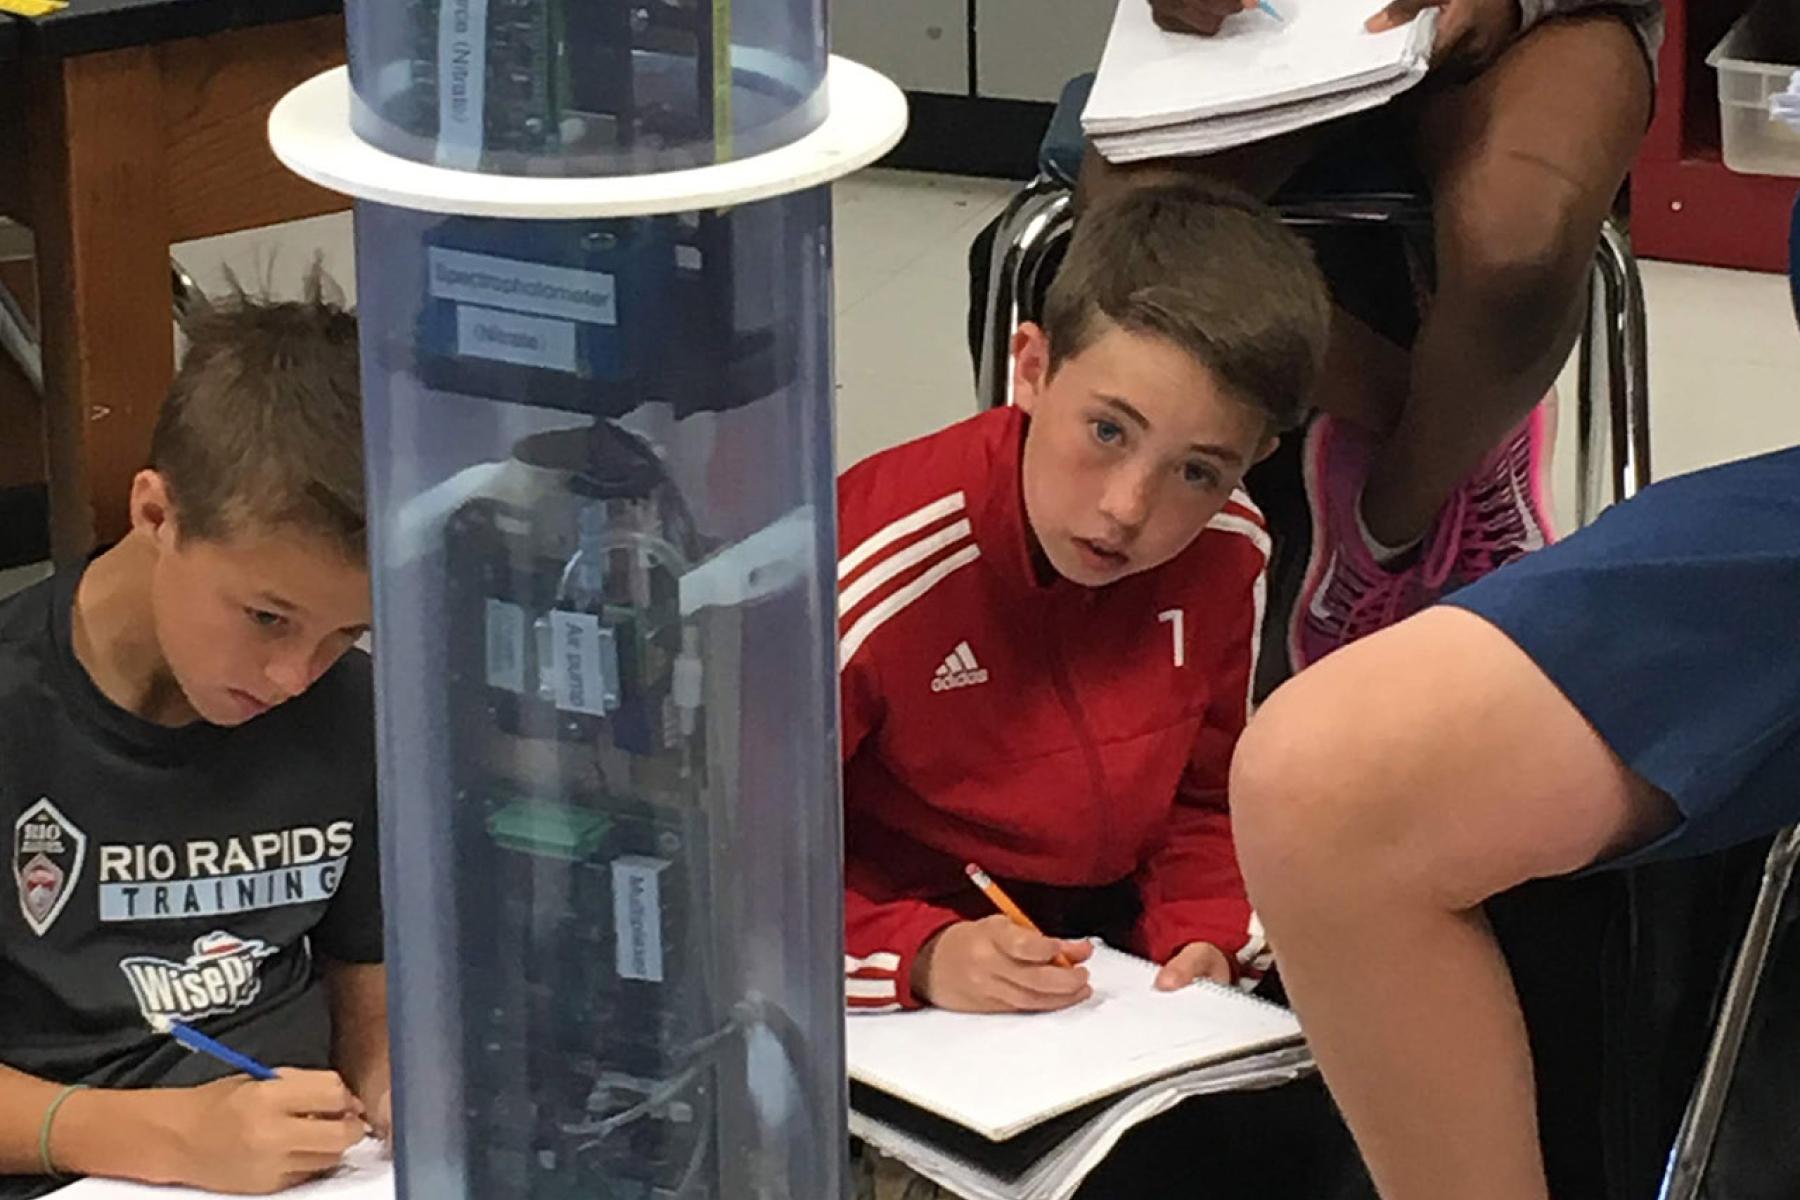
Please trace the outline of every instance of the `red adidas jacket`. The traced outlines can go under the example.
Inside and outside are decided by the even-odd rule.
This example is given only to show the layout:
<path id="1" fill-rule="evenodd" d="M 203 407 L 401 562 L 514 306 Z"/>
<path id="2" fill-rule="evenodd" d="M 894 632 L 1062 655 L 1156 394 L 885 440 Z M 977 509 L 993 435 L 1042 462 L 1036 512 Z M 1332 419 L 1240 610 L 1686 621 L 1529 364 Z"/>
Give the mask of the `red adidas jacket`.
<path id="1" fill-rule="evenodd" d="M 1039 580 L 1033 568 L 1019 480 L 1025 415 L 1002 408 L 869 458 L 839 479 L 839 632 L 845 798 L 848 1004 L 861 1011 L 920 1005 L 909 985 L 914 956 L 932 935 L 953 922 L 993 915 L 992 907 L 963 874 L 972 859 L 1007 886 L 1047 931 L 1072 936 L 1092 931 L 1067 927 L 1084 894 L 1123 881 L 1137 893 L 1132 950 L 1160 962 L 1194 940 L 1217 944 L 1249 980 L 1266 968 L 1266 944 L 1247 900 L 1233 849 L 1226 800 L 1228 761 L 1245 721 L 1263 603 L 1268 539 L 1260 514 L 1241 492 L 1179 558 L 1101 589 Z"/>

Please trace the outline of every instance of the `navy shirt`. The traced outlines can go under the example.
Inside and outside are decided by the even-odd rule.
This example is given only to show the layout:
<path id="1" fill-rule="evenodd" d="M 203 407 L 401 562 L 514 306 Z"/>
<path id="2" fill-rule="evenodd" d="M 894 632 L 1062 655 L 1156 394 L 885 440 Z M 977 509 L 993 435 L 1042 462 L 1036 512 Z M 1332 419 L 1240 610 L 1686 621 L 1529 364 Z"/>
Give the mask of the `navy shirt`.
<path id="1" fill-rule="evenodd" d="M 0 904 L 0 1063 L 54 1081 L 112 1087 L 189 1085 L 220 1077 L 229 1070 L 152 1031 L 151 1016 L 178 1017 L 272 1066 L 325 1067 L 329 1062 L 330 1024 L 320 959 L 367 964 L 382 960 L 370 662 L 360 651 L 347 654 L 304 694 L 238 727 L 155 725 L 117 707 L 98 690 L 72 653 L 69 615 L 79 570 L 62 573 L 0 603 L 0 820 L 9 831 L 16 903 Z M 46 1181 L 0 1180 L 0 1197 L 34 1194 Z"/>

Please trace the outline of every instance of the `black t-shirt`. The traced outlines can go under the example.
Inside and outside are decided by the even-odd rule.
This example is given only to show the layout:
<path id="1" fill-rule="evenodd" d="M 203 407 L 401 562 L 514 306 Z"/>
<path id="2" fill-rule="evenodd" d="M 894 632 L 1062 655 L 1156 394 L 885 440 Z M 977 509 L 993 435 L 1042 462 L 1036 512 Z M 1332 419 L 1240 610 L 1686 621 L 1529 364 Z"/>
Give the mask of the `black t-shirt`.
<path id="1" fill-rule="evenodd" d="M 321 1067 L 329 1064 L 329 1016 L 319 959 L 368 964 L 382 959 L 370 663 L 362 652 L 349 652 L 304 694 L 234 729 L 196 723 L 172 729 L 144 721 L 106 700 L 74 657 L 69 627 L 77 571 L 67 571 L 0 603 L 0 819 L 10 831 L 17 902 L 0 905 L 0 1063 L 55 1081 L 115 1087 L 187 1085 L 222 1077 L 229 1069 L 152 1031 L 149 1015 L 175 1016 L 271 1066 Z"/>

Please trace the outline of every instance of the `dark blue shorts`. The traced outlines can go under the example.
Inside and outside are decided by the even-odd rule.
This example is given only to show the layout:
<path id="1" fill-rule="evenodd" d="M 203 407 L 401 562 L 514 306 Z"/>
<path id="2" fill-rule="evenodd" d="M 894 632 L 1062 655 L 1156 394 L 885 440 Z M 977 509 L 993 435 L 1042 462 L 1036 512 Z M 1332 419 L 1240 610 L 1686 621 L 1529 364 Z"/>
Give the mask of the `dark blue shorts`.
<path id="1" fill-rule="evenodd" d="M 1747 841 L 1800 821 L 1800 447 L 1688 475 L 1655 485 L 1563 542 L 1520 560 L 1445 600 L 1490 620 L 1530 656 L 1630 768 L 1673 798 L 1685 820 L 1650 846 L 1608 865 L 1693 856 Z"/>

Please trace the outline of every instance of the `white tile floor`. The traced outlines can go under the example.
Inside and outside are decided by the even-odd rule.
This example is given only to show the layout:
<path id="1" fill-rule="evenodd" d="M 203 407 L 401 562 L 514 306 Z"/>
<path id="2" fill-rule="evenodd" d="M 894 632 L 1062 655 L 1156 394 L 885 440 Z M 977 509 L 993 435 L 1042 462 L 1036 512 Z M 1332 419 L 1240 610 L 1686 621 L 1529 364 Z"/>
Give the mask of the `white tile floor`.
<path id="1" fill-rule="evenodd" d="M 967 243 L 1003 204 L 1014 186 L 1003 182 L 871 170 L 836 187 L 837 441 L 841 465 L 975 411 L 964 334 Z M 1800 441 L 1800 342 L 1782 277 L 1645 261 L 1643 268 L 1649 304 L 1653 459 L 1659 477 Z M 292 291 L 315 252 L 353 295 L 353 255 L 349 218 L 334 216 L 186 244 L 175 253 L 205 287 L 218 286 L 225 265 L 249 279 L 269 278 L 278 292 Z M 1568 511 L 1573 454 L 1564 453 L 1558 471 L 1559 508 Z M 1564 447 L 1572 447 L 1573 387 L 1564 381 Z"/>

